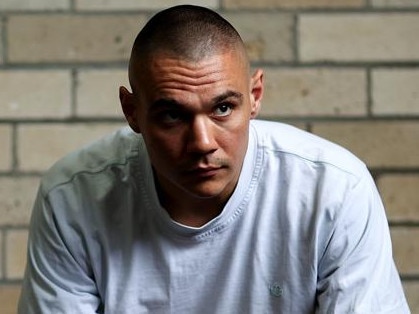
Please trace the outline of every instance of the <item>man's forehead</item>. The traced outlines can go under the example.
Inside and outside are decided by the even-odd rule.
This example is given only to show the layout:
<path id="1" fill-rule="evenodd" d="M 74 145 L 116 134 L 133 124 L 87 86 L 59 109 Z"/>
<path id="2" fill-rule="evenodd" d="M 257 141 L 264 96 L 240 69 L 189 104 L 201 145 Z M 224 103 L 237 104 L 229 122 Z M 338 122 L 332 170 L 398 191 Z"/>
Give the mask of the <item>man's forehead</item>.
<path id="1" fill-rule="evenodd" d="M 206 86 L 209 89 L 218 89 L 212 93 L 222 94 L 226 89 L 237 90 L 243 94 L 242 90 L 247 85 L 250 77 L 247 67 L 236 57 L 234 53 L 224 53 L 215 55 L 203 59 L 199 61 L 192 61 L 165 54 L 159 54 L 151 58 L 145 62 L 139 60 L 137 65 L 130 68 L 130 81 L 133 89 L 138 91 L 147 89 L 147 92 L 154 92 L 158 93 L 172 89 L 182 89 L 189 90 Z"/>
<path id="2" fill-rule="evenodd" d="M 148 73 L 157 66 L 165 67 L 164 66 L 177 64 L 179 66 L 196 70 L 200 67 L 203 68 L 210 66 L 215 63 L 221 64 L 225 67 L 232 68 L 243 68 L 248 69 L 249 65 L 247 55 L 240 50 L 232 49 L 226 50 L 213 51 L 213 53 L 194 59 L 189 58 L 166 51 L 157 51 L 151 55 L 139 57 L 137 56 L 131 56 L 129 70 L 130 76 L 134 75 L 137 76 L 143 73 Z"/>
<path id="3" fill-rule="evenodd" d="M 224 64 L 229 64 L 237 66 L 245 65 L 247 60 L 238 51 L 234 50 L 227 50 L 217 51 L 213 53 L 196 58 L 189 58 L 179 55 L 168 52 L 163 51 L 159 51 L 145 58 L 133 58 L 132 63 L 136 66 L 145 69 L 155 65 L 164 64 L 176 64 L 180 66 L 189 67 L 193 68 L 196 67 L 204 67 L 209 66 L 215 62 L 221 62 Z"/>

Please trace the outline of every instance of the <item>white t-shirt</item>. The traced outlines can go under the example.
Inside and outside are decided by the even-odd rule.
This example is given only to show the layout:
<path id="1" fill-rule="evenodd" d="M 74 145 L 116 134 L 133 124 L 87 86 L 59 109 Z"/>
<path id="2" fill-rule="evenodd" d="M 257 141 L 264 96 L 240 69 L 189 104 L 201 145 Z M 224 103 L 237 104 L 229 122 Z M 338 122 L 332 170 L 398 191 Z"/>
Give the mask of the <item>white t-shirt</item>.
<path id="1" fill-rule="evenodd" d="M 344 149 L 313 135 L 283 124 L 252 120 L 247 153 L 237 187 L 220 215 L 201 228 L 192 228 L 174 222 L 160 205 L 155 191 L 152 171 L 142 137 L 125 128 L 59 161 L 43 178 L 31 221 L 27 268 L 18 313 L 200 313 L 350 313 L 409 313 L 398 274 L 393 262 L 390 237 L 385 212 L 373 181 L 364 164 Z"/>

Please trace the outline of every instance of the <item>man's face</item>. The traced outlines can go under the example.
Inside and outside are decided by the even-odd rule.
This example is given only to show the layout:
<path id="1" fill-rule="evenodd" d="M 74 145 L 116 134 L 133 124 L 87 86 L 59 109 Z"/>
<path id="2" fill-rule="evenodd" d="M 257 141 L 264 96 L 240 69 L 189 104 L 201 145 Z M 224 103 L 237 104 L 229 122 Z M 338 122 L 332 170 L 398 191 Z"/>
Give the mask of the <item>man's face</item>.
<path id="1" fill-rule="evenodd" d="M 172 197 L 215 198 L 227 200 L 237 183 L 248 144 L 249 120 L 257 114 L 262 92 L 262 72 L 257 72 L 251 79 L 245 62 L 237 53 L 225 53 L 215 55 L 198 62 L 188 62 L 160 54 L 153 58 L 149 65 L 148 71 L 137 80 L 139 86 L 133 86 L 134 94 L 129 96 L 132 101 L 122 101 L 125 113 L 131 126 L 143 135 L 152 164 L 160 186 L 164 192 Z"/>

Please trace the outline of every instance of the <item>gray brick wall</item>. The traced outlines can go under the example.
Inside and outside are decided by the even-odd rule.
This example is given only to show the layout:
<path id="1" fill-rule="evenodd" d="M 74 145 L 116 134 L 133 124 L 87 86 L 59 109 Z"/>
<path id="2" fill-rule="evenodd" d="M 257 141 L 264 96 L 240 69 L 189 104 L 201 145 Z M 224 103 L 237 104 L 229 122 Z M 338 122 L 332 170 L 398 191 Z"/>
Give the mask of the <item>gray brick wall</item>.
<path id="1" fill-rule="evenodd" d="M 419 314 L 419 151 L 419 0 L 212 0 L 188 2 L 214 8 L 230 20 L 243 36 L 253 65 L 265 68 L 266 92 L 260 117 L 287 122 L 340 143 L 351 150 L 367 163 L 373 173 L 385 203 L 391 228 L 396 263 L 399 267 L 412 312 Z M 68 152 L 124 124 L 118 101 L 118 86 L 127 84 L 126 64 L 134 35 L 156 10 L 185 1 L 144 0 L 1 0 L 0 5 L 0 294 L 1 313 L 14 313 L 25 263 L 27 231 L 31 209 L 40 175 L 57 159 Z"/>

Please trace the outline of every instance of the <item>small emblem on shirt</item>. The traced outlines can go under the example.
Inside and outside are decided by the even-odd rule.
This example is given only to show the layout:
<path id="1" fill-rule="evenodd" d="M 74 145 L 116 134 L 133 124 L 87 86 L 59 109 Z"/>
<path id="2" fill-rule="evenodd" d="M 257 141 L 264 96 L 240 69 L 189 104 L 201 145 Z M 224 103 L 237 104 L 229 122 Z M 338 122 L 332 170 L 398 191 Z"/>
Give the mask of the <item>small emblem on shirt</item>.
<path id="1" fill-rule="evenodd" d="M 273 296 L 278 297 L 282 296 L 283 292 L 283 290 L 281 286 L 277 283 L 274 283 L 269 286 L 270 295 L 271 294 Z"/>

